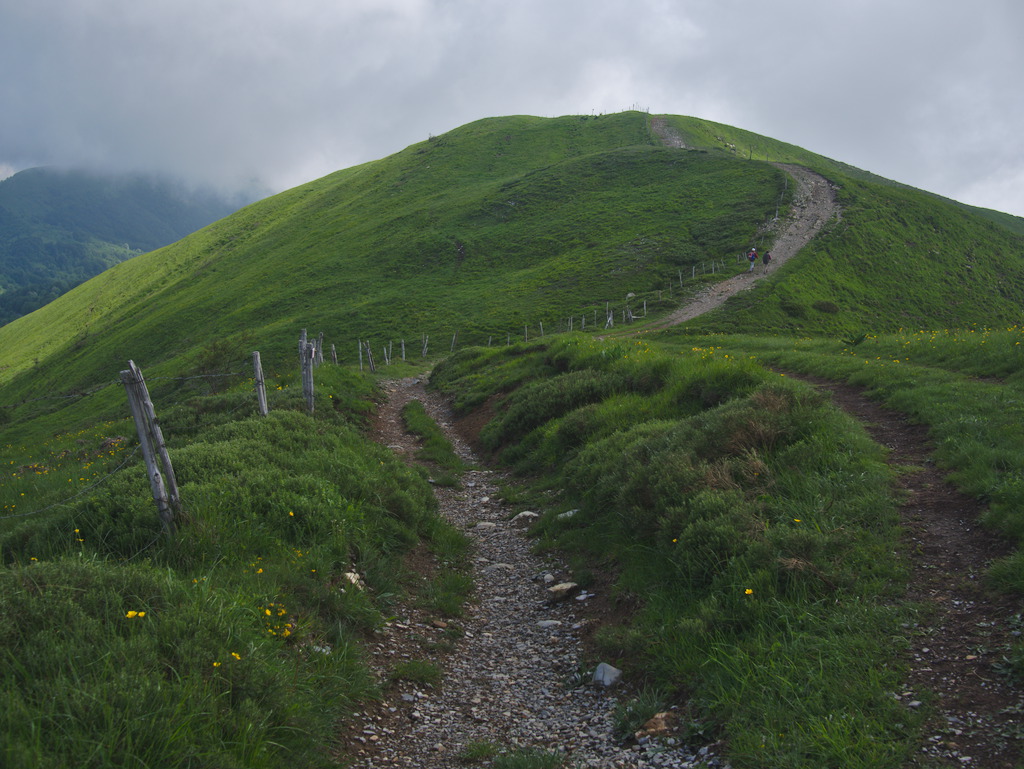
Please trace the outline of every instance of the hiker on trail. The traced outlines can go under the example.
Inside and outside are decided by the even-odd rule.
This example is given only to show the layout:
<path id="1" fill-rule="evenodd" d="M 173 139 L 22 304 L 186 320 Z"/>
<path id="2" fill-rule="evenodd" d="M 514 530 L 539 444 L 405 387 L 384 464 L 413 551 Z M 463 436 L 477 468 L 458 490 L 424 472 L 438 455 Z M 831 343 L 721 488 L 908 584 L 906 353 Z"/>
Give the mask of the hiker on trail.
<path id="1" fill-rule="evenodd" d="M 748 257 L 749 265 L 748 273 L 753 271 L 755 264 L 757 260 L 757 256 L 756 247 L 752 247 L 747 256 Z"/>
<path id="2" fill-rule="evenodd" d="M 763 268 L 763 273 L 767 273 L 772 257 L 770 251 L 766 251 L 762 256 Z"/>

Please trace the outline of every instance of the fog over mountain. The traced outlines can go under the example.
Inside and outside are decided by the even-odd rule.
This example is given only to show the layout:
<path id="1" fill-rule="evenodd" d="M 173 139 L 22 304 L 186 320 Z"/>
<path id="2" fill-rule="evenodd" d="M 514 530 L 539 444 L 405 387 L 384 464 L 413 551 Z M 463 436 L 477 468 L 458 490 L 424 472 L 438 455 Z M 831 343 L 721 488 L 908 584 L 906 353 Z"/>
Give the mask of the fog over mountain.
<path id="1" fill-rule="evenodd" d="M 522 0 L 516 3 L 480 3 L 473 0 L 302 0 L 287 4 L 167 0 L 130 4 L 115 0 L 0 0 L 0 66 L 19 75 L 0 81 L 0 175 L 40 164 L 172 172 L 190 181 L 237 189 L 259 183 L 276 191 L 372 159 L 479 118 L 515 114 L 546 116 L 615 112 L 634 106 L 657 113 L 693 115 L 749 129 L 964 202 L 1024 215 L 1024 101 L 1019 86 L 1024 54 L 1017 38 L 1024 27 L 1024 5 L 1012 0 L 965 4 L 951 0 L 834 0 L 780 0 L 774 3 L 694 0 Z"/>

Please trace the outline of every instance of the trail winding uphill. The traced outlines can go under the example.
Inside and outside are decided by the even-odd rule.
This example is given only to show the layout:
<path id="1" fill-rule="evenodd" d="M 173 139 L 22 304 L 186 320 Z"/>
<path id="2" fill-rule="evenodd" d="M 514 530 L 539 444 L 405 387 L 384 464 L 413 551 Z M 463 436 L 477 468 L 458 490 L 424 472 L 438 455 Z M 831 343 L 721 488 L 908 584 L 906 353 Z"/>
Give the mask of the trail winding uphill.
<path id="1" fill-rule="evenodd" d="M 652 328 L 663 328 L 679 324 L 705 313 L 721 305 L 731 296 L 749 289 L 758 281 L 770 277 L 772 273 L 801 250 L 821 229 L 831 218 L 842 216 L 835 198 L 835 189 L 825 178 L 801 166 L 786 164 L 775 164 L 793 178 L 797 186 L 790 216 L 781 223 L 782 230 L 771 249 L 772 261 L 767 273 L 759 262 L 752 272 L 745 272 L 703 289 L 686 304 L 650 326 Z"/>
<path id="2" fill-rule="evenodd" d="M 648 327 L 653 329 L 664 328 L 682 323 L 719 306 L 732 296 L 751 287 L 758 281 L 770 276 L 772 272 L 796 254 L 833 218 L 841 218 L 841 210 L 836 199 L 835 187 L 824 177 L 799 165 L 776 163 L 774 165 L 787 173 L 795 181 L 796 189 L 790 213 L 786 219 L 776 225 L 781 231 L 771 249 L 772 261 L 767 274 L 760 262 L 751 273 L 746 272 L 705 288 L 683 306 Z M 651 124 L 655 132 L 667 146 L 687 148 L 681 137 L 665 124 L 664 120 L 654 119 Z"/>
<path id="3" fill-rule="evenodd" d="M 378 707 L 366 710 L 347 742 L 353 767 L 409 767 L 447 769 L 463 766 L 474 745 L 558 751 L 585 768 L 726 766 L 716 752 L 720 745 L 673 745 L 665 751 L 621 744 L 612 732 L 615 691 L 592 685 L 565 685 L 579 673 L 585 638 L 607 610 L 600 588 L 578 600 L 550 602 L 544 577 L 558 582 L 568 571 L 554 559 L 534 554 L 522 526 L 510 521 L 512 511 L 497 499 L 501 476 L 483 468 L 466 473 L 462 490 L 436 488 L 442 514 L 469 534 L 475 545 L 476 598 L 458 624 L 461 636 L 450 653 L 437 659 L 444 672 L 439 686 L 399 682 Z M 850 385 L 802 377 L 829 394 L 837 405 L 862 421 L 874 439 L 890 450 L 889 461 L 898 472 L 904 534 L 901 553 L 910 571 L 906 599 L 921 607 L 918 623 L 906 626 L 905 681 L 893 696 L 910 708 L 927 709 L 922 743 L 907 767 L 1021 767 L 1024 697 L 999 671 L 1005 655 L 1020 631 L 1020 609 L 1013 600 L 994 596 L 984 588 L 984 572 L 992 560 L 1009 553 L 1009 545 L 981 528 L 981 504 L 960 494 L 934 464 L 926 428 L 876 404 Z M 803 167 L 779 164 L 798 184 L 794 203 L 773 248 L 773 269 L 799 252 L 830 219 L 841 215 L 831 183 Z M 377 440 L 412 459 L 417 443 L 401 428 L 401 407 L 413 397 L 421 401 L 467 462 L 476 462 L 470 447 L 460 436 L 446 403 L 416 379 L 385 383 L 389 399 L 376 420 Z M 374 647 L 374 662 L 384 676 L 399 661 L 421 658 L 445 636 L 444 625 L 413 605 L 402 610 Z M 655 327 L 675 325 L 707 311 L 766 276 L 759 267 L 707 289 Z M 655 118 L 654 127 L 668 146 L 685 147 L 680 137 Z"/>

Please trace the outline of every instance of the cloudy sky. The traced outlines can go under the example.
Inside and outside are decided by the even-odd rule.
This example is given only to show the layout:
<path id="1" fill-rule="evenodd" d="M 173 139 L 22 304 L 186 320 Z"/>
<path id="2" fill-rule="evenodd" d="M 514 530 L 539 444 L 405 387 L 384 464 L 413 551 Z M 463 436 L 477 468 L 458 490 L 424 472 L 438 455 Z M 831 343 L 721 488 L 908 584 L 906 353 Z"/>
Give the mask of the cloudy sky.
<path id="1" fill-rule="evenodd" d="M 93 166 L 118 170 L 162 170 L 229 188 L 257 181 L 277 191 L 395 151 L 478 118 L 516 114 L 547 116 L 616 112 L 629 108 L 702 117 L 755 131 L 951 198 L 1024 216 L 1024 3 L 1015 0 L 446 0 L 0 0 L 0 177 L 33 165 Z"/>

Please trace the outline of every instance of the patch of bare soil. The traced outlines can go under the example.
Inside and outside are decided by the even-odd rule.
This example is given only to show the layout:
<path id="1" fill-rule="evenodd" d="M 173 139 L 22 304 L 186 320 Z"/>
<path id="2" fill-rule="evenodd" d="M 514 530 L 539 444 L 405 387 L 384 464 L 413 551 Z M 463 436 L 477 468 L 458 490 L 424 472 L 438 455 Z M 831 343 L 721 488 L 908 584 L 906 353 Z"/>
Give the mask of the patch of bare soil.
<path id="1" fill-rule="evenodd" d="M 898 483 L 903 496 L 901 514 L 903 530 L 902 554 L 911 569 L 907 600 L 921 607 L 918 622 L 907 629 L 909 675 L 902 691 L 893 694 L 909 708 L 925 708 L 930 712 L 925 741 L 911 765 L 921 767 L 967 766 L 1000 769 L 1021 766 L 1024 731 L 1024 696 L 1000 670 L 1005 651 L 1019 637 L 1019 602 L 986 590 L 983 576 L 991 562 L 1011 552 L 1011 544 L 983 529 L 979 521 L 984 506 L 956 490 L 931 460 L 932 447 L 925 426 L 910 424 L 904 417 L 866 398 L 856 387 L 815 378 L 799 376 L 831 394 L 833 402 L 862 422 L 873 439 L 889 450 L 889 463 L 900 472 Z"/>

